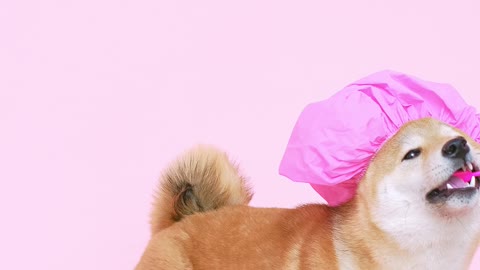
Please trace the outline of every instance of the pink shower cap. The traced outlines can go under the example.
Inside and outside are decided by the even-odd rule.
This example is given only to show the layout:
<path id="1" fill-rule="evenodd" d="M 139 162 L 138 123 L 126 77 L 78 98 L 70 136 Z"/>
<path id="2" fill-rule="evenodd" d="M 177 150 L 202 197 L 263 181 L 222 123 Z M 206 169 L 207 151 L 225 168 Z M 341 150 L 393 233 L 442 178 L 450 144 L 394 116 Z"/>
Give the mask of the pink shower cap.
<path id="1" fill-rule="evenodd" d="M 332 207 L 348 201 L 354 196 L 358 183 L 374 153 L 404 124 L 412 120 L 428 117 L 434 118 L 461 129 L 475 140 L 480 142 L 480 114 L 476 114 L 476 110 L 465 102 L 456 90 L 449 85 L 425 81 L 408 75 L 390 71 L 383 71 L 371 75 L 349 85 L 328 99 L 308 105 L 301 114 L 293 130 L 279 169 L 280 174 L 294 181 L 309 183 Z"/>

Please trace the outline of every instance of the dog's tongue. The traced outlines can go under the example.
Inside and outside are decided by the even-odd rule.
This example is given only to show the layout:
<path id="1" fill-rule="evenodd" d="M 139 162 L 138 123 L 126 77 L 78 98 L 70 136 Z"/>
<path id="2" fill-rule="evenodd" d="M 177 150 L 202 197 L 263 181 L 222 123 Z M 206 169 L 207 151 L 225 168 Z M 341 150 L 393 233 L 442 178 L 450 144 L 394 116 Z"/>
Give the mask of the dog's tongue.
<path id="1" fill-rule="evenodd" d="M 447 183 L 451 185 L 452 187 L 457 188 L 461 188 L 465 187 L 465 183 L 468 181 L 464 181 L 463 175 L 458 175 L 458 173 L 454 173 L 450 179 L 449 179 Z"/>

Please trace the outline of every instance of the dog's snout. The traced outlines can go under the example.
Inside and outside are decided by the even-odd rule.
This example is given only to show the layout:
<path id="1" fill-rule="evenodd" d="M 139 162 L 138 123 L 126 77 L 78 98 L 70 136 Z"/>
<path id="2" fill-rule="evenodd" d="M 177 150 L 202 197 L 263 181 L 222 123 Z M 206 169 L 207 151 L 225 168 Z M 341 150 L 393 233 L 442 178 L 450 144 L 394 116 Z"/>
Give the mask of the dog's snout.
<path id="1" fill-rule="evenodd" d="M 442 154 L 444 157 L 451 158 L 456 158 L 465 159 L 466 155 L 470 150 L 466 140 L 462 137 L 458 137 L 449 141 L 443 146 L 442 150 Z"/>

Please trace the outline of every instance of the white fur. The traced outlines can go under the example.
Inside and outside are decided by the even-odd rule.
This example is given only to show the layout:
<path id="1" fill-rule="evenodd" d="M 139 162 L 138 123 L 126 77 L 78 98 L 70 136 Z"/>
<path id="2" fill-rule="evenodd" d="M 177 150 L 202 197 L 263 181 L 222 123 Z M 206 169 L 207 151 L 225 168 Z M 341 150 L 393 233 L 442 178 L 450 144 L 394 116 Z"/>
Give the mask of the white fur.
<path id="1" fill-rule="evenodd" d="M 412 135 L 402 141 L 402 149 L 405 153 L 410 149 L 420 147 L 429 147 L 422 157 L 404 161 L 381 181 L 378 186 L 378 203 L 373 210 L 374 222 L 385 232 L 392 237 L 405 252 L 390 257 L 388 251 L 376 250 L 376 258 L 384 264 L 384 269 L 409 269 L 462 269 L 472 247 L 467 244 L 471 242 L 471 237 L 480 231 L 479 193 L 468 200 L 449 200 L 446 206 L 438 207 L 428 203 L 425 197 L 428 192 L 442 184 L 458 169 L 458 165 L 451 160 L 442 156 L 441 151 L 442 145 L 432 145 L 427 138 L 417 135 Z M 447 125 L 440 129 L 438 134 L 447 138 L 454 138 L 460 135 Z M 470 158 L 480 156 L 470 152 Z M 476 164 L 480 164 L 480 160 L 476 159 Z"/>
<path id="2" fill-rule="evenodd" d="M 352 250 L 347 247 L 344 242 L 340 240 L 342 238 L 341 237 L 338 230 L 334 230 L 334 237 L 333 235 L 334 242 L 334 246 L 337 258 L 338 258 L 338 269 L 341 270 L 350 270 L 357 269 L 357 262 L 356 262 L 354 254 L 352 254 Z"/>

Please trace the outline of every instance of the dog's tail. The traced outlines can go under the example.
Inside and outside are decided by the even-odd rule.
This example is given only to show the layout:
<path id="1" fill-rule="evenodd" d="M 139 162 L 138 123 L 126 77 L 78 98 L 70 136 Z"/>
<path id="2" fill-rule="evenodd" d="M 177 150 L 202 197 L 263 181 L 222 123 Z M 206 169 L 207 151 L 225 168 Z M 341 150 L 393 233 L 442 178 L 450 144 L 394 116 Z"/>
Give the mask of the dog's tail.
<path id="1" fill-rule="evenodd" d="M 198 146 L 182 156 L 169 167 L 166 170 L 162 175 L 157 194 L 156 194 L 151 217 L 151 227 L 152 235 L 180 220 L 184 217 L 195 213 L 213 210 L 229 205 L 237 205 L 248 204 L 252 197 L 252 193 L 247 185 L 246 180 L 239 172 L 237 166 L 230 161 L 225 153 L 209 146 Z"/>

